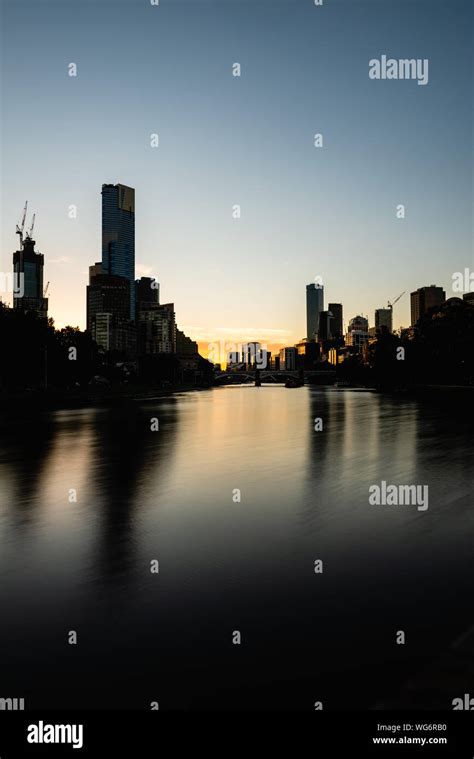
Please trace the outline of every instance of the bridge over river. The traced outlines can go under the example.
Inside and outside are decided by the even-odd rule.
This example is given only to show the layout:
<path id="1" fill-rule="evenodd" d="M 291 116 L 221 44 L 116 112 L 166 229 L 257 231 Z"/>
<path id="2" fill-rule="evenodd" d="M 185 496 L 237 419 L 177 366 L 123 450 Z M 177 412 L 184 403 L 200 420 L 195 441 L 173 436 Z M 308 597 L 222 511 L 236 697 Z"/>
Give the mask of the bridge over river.
<path id="1" fill-rule="evenodd" d="M 232 384 L 243 384 L 258 383 L 285 384 L 289 378 L 302 381 L 306 384 L 333 385 L 336 379 L 336 370 L 309 370 L 304 372 L 287 370 L 257 370 L 253 371 L 221 372 L 215 375 L 215 385 Z"/>

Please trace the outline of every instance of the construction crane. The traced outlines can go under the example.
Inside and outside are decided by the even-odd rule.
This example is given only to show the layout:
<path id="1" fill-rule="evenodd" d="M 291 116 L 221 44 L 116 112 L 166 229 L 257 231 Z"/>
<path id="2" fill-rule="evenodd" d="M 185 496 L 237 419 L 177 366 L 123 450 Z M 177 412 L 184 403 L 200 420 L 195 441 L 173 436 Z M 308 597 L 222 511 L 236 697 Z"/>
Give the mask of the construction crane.
<path id="1" fill-rule="evenodd" d="M 387 305 L 389 309 L 393 310 L 393 307 L 400 299 L 405 293 L 407 291 L 403 291 L 393 302 L 388 301 Z"/>
<path id="2" fill-rule="evenodd" d="M 28 231 L 26 236 L 31 239 L 35 223 L 35 214 L 33 214 L 32 221 L 30 228 Z"/>
<path id="3" fill-rule="evenodd" d="M 26 216 L 27 210 L 28 201 L 26 201 L 25 204 L 22 218 L 20 223 L 16 225 L 16 232 L 20 237 L 20 249 L 22 248 L 23 244 L 23 234 Z"/>
<path id="4" fill-rule="evenodd" d="M 43 297 L 46 297 L 50 285 L 50 281 L 48 281 L 43 293 Z"/>

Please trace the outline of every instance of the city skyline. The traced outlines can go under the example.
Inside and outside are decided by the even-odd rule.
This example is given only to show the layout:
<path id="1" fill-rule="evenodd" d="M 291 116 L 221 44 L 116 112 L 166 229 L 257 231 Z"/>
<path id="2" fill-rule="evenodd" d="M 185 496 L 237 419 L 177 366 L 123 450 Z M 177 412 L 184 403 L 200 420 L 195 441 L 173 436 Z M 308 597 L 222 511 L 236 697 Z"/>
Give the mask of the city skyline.
<path id="1" fill-rule="evenodd" d="M 51 285 L 49 307 L 58 327 L 73 324 L 85 329 L 84 293 L 90 264 L 100 258 L 101 212 L 96 190 L 105 182 L 122 183 L 137 188 L 136 276 L 154 276 L 161 284 L 163 302 L 174 301 L 183 331 L 204 346 L 216 340 L 245 341 L 253 339 L 273 345 L 293 344 L 305 335 L 305 307 L 300 288 L 321 277 L 329 299 L 343 303 L 346 320 L 359 313 L 370 317 L 400 293 L 435 282 L 450 295 L 452 273 L 472 266 L 471 236 L 470 123 L 471 55 L 467 30 L 458 26 L 456 8 L 464 3 L 372 4 L 337 3 L 317 8 L 306 3 L 235 3 L 194 5 L 178 2 L 166 8 L 126 0 L 120 3 L 81 4 L 79 24 L 71 24 L 75 3 L 6 3 L 3 12 L 10 32 L 2 56 L 11 75 L 4 87 L 4 190 L 2 200 L 2 270 L 10 271 L 13 229 L 27 196 L 37 216 L 36 236 Z M 430 81 L 424 88 L 411 81 L 372 81 L 368 73 L 368 61 L 393 47 L 395 53 L 430 59 Z M 410 301 L 406 295 L 395 307 L 394 328 L 410 324 Z M 36 102 L 34 120 L 16 118 L 26 101 Z M 291 26 L 290 54 L 281 63 L 278 52 Z M 112 22 L 118 27 L 112 47 L 105 32 Z M 241 77 L 231 74 L 235 60 L 242 64 Z M 323 134 L 324 147 L 314 147 L 314 134 Z M 40 42 L 34 33 L 39 22 L 46 33 Z M 68 76 L 69 62 L 77 64 L 77 77 Z M 397 219 L 397 205 L 404 204 L 407 216 Z M 241 218 L 232 217 L 235 204 L 241 206 Z M 118 48 L 129 52 L 123 58 L 112 53 Z M 159 146 L 151 147 L 152 134 L 159 136 Z M 350 58 L 355 64 L 349 68 L 340 65 Z"/>
<path id="2" fill-rule="evenodd" d="M 136 277 L 134 256 L 135 244 L 135 188 L 126 185 L 105 183 L 102 187 L 102 260 L 89 265 L 89 279 L 86 289 L 86 328 L 97 340 L 89 313 L 89 293 L 94 276 L 104 283 L 109 280 L 113 289 L 128 281 L 126 300 L 130 299 L 130 315 L 123 314 L 121 318 L 129 318 L 135 322 L 135 287 L 153 287 L 154 296 L 150 299 L 159 303 L 160 283 L 152 277 Z M 371 320 L 361 312 L 351 317 L 343 318 L 344 303 L 329 303 L 328 310 L 324 311 L 324 286 L 319 275 L 317 281 L 306 285 L 306 336 L 299 341 L 326 340 L 331 333 L 337 337 L 343 337 L 351 331 L 353 322 L 359 319 L 367 322 L 367 330 Z M 413 326 L 430 306 L 439 305 L 446 300 L 446 293 L 443 288 L 433 285 L 419 287 L 410 292 L 411 319 L 408 326 Z M 18 263 L 28 251 L 32 261 L 40 260 L 40 278 L 34 287 L 43 293 L 43 264 L 44 254 L 34 250 L 36 242 L 28 231 L 23 238 L 23 228 L 17 224 L 16 233 L 20 235 L 20 246 L 13 256 L 14 287 L 18 289 L 20 268 Z M 374 330 L 385 325 L 391 333 L 393 329 L 393 307 L 407 291 L 403 291 L 392 303 L 388 302 L 386 308 L 374 309 Z M 226 363 L 226 356 L 248 342 L 241 339 L 239 343 L 227 338 L 220 338 L 222 356 L 220 363 Z M 268 340 L 254 342 L 271 351 L 292 347 L 291 343 L 272 343 Z M 197 340 L 200 352 L 206 357 L 216 351 L 216 340 L 204 344 Z M 429 299 L 421 305 L 417 303 L 427 290 L 430 294 Z M 22 222 L 25 223 L 28 200 L 25 205 Z M 329 324 L 334 319 L 337 324 L 336 331 Z M 55 326 L 78 326 L 71 323 L 60 325 Z M 14 301 L 18 307 L 20 301 L 17 297 Z M 432 290 L 436 291 L 436 296 L 431 295 Z M 55 315 L 46 314 L 54 319 Z M 25 284 L 29 278 L 25 275 Z M 381 314 L 390 314 L 389 318 Z"/>

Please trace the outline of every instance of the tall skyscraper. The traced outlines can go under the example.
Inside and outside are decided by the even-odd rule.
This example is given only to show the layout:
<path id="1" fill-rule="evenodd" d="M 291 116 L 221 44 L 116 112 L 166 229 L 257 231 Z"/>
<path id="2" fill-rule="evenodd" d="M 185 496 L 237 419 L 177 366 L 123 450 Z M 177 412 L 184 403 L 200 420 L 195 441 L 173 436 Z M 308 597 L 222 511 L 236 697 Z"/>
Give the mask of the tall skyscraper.
<path id="1" fill-rule="evenodd" d="M 338 303 L 329 303 L 328 308 L 332 315 L 331 322 L 331 334 L 333 338 L 341 338 L 343 335 L 343 308 L 342 304 Z"/>
<path id="2" fill-rule="evenodd" d="M 306 305 L 307 327 L 307 339 L 312 340 L 317 339 L 317 335 L 319 330 L 319 313 L 324 310 L 324 289 L 322 285 L 311 283 L 306 286 Z"/>
<path id="3" fill-rule="evenodd" d="M 392 308 L 381 308 L 375 310 L 375 333 L 380 333 L 384 331 L 391 333 L 393 332 L 392 315 L 393 313 Z"/>
<path id="4" fill-rule="evenodd" d="M 133 188 L 120 184 L 102 184 L 102 269 L 105 274 L 120 276 L 128 279 L 130 283 L 129 297 L 130 299 L 129 320 L 135 320 L 135 192 Z"/>
<path id="5" fill-rule="evenodd" d="M 411 293 L 411 322 L 412 326 L 416 325 L 420 318 L 426 314 L 429 309 L 441 305 L 446 299 L 446 294 L 442 287 L 434 285 L 429 286 L 423 287 Z"/>
<path id="6" fill-rule="evenodd" d="M 318 342 L 327 341 L 331 339 L 332 335 L 332 312 L 328 310 L 320 311 L 319 317 L 318 338 Z"/>
<path id="7" fill-rule="evenodd" d="M 13 257 L 13 265 L 15 286 L 18 290 L 18 294 L 14 294 L 13 302 L 14 308 L 27 312 L 36 312 L 41 318 L 47 318 L 48 312 L 48 299 L 43 296 L 43 281 L 44 255 L 34 251 L 36 242 L 28 235 L 22 241 L 21 249 L 14 252 Z"/>

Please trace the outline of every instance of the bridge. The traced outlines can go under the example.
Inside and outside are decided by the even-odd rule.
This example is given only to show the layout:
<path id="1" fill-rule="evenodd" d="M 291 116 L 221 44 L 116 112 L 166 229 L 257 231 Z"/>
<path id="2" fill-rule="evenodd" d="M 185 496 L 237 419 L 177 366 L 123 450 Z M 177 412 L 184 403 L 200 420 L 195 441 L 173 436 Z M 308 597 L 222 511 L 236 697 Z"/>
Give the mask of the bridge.
<path id="1" fill-rule="evenodd" d="M 215 375 L 215 384 L 249 384 L 259 380 L 263 383 L 284 384 L 290 378 L 302 380 L 306 384 L 334 384 L 336 376 L 336 370 L 312 370 L 304 371 L 303 377 L 301 371 L 291 370 L 261 370 L 253 371 L 245 370 L 247 371 L 225 372 L 220 372 Z"/>

